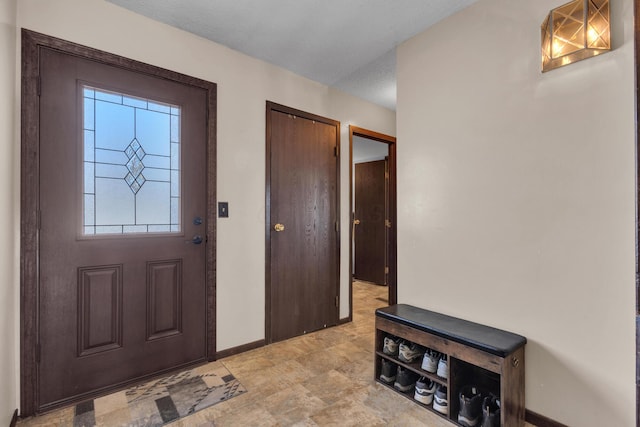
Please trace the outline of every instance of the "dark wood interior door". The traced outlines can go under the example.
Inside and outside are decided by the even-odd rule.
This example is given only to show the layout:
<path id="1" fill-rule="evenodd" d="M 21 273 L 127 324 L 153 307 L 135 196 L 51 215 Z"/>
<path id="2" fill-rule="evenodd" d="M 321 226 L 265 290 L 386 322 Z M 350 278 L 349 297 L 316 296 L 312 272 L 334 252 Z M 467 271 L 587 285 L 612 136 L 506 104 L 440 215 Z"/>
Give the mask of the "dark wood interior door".
<path id="1" fill-rule="evenodd" d="M 270 154 L 268 199 L 269 207 L 268 234 L 270 262 L 268 266 L 268 306 L 271 310 L 267 314 L 268 335 L 271 341 L 278 341 L 337 324 L 338 318 L 338 233 L 336 225 L 338 219 L 337 208 L 337 155 L 339 123 L 331 121 L 320 121 L 318 117 L 285 108 L 276 109 L 275 104 L 268 104 L 268 141 Z"/>
<path id="2" fill-rule="evenodd" d="M 355 204 L 354 227 L 354 244 L 355 248 L 354 261 L 354 278 L 382 285 L 387 283 L 386 269 L 387 265 L 387 229 L 386 225 L 387 209 L 386 160 L 375 161 L 355 164 Z"/>
<path id="3" fill-rule="evenodd" d="M 38 406 L 41 410 L 153 374 L 203 361 L 207 358 L 206 268 L 205 263 L 207 204 L 207 95 L 206 90 L 50 50 L 41 50 L 40 142 L 39 321 Z"/>

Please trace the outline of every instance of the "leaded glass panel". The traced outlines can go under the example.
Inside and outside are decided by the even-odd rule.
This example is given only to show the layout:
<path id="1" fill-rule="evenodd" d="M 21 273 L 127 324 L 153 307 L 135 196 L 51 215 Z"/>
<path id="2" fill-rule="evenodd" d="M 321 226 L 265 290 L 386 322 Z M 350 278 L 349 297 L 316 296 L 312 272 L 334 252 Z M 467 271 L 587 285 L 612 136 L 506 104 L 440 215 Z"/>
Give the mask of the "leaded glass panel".
<path id="1" fill-rule="evenodd" d="M 84 162 L 83 211 L 83 231 L 85 235 L 110 234 L 168 233 L 181 231 L 180 198 L 180 110 L 178 106 L 85 86 L 83 93 Z"/>

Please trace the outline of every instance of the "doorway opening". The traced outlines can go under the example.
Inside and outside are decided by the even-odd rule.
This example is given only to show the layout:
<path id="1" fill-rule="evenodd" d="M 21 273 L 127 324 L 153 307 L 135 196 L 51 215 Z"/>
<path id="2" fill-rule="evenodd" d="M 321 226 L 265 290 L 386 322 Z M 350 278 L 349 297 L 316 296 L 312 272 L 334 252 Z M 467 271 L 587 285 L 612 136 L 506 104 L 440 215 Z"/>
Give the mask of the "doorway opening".
<path id="1" fill-rule="evenodd" d="M 396 211 L 396 138 L 350 125 L 349 133 L 350 145 L 350 213 L 351 217 L 350 238 L 350 319 L 353 313 L 353 282 L 357 281 L 373 286 L 388 286 L 386 304 L 395 304 L 397 300 Z"/>

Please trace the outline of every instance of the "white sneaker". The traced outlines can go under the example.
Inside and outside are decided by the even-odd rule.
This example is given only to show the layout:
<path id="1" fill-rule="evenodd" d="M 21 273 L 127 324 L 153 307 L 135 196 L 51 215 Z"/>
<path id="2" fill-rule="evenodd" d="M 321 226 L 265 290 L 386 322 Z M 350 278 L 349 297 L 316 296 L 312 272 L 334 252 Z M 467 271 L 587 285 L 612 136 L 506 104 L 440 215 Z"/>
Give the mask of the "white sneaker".
<path id="1" fill-rule="evenodd" d="M 440 357 L 440 353 L 434 350 L 427 350 L 424 355 L 421 367 L 424 370 L 430 373 L 437 373 L 438 362 Z"/>
<path id="2" fill-rule="evenodd" d="M 437 375 L 442 378 L 447 378 L 448 376 L 448 367 L 447 356 L 443 354 L 439 360 L 437 370 Z"/>
<path id="3" fill-rule="evenodd" d="M 422 377 L 416 382 L 415 389 L 414 399 L 419 402 L 426 405 L 431 405 L 436 389 L 437 385 L 435 382 L 428 379 L 424 377 Z"/>

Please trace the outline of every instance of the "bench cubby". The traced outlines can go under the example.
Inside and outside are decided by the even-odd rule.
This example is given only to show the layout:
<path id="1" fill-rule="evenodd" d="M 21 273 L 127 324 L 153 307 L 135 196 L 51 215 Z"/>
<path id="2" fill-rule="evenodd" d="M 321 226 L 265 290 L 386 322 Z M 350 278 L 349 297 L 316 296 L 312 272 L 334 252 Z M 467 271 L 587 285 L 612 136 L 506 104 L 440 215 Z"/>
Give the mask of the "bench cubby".
<path id="1" fill-rule="evenodd" d="M 405 304 L 398 304 L 376 310 L 375 331 L 375 380 L 386 387 L 410 399 L 419 405 L 456 424 L 460 404 L 458 395 L 462 387 L 470 384 L 499 397 L 501 405 L 500 417 L 501 427 L 524 426 L 525 404 L 525 337 L 509 332 Z M 413 392 L 403 393 L 380 380 L 381 367 L 383 359 L 391 361 L 398 366 L 408 369 L 447 387 L 448 414 L 444 415 L 432 408 L 413 399 Z M 384 338 L 390 334 L 407 342 L 411 342 L 447 355 L 449 371 L 446 380 L 421 369 L 422 358 L 412 363 L 404 363 L 396 357 L 382 353 Z"/>

